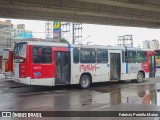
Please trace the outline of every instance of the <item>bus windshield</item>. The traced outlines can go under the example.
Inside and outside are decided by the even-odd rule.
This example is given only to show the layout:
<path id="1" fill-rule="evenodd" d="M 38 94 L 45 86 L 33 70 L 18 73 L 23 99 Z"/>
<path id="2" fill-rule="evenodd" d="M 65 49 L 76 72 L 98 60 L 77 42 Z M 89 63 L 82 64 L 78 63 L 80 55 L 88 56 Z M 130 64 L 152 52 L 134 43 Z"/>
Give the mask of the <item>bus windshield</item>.
<path id="1" fill-rule="evenodd" d="M 26 56 L 27 44 L 25 43 L 17 43 L 16 45 L 15 43 L 14 52 L 14 56 L 15 62 L 23 62 L 25 60 Z"/>

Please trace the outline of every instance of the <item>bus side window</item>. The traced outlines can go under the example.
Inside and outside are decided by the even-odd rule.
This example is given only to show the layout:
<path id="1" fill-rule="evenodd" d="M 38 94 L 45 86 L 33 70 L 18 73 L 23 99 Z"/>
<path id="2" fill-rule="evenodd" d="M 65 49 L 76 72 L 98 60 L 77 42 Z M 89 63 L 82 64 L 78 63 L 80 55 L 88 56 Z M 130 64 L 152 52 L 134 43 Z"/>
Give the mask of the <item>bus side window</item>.
<path id="1" fill-rule="evenodd" d="M 138 51 L 136 57 L 136 61 L 139 63 L 147 61 L 146 60 L 146 52 L 142 51 Z"/>
<path id="2" fill-rule="evenodd" d="M 73 51 L 73 62 L 75 63 L 79 63 L 79 49 L 78 48 L 74 48 Z"/>
<path id="3" fill-rule="evenodd" d="M 43 50 L 41 58 L 42 63 L 51 63 L 52 61 L 51 56 L 52 56 L 51 52 L 52 54 L 51 49 L 50 47 L 45 47 L 47 48 L 43 48 L 42 52 Z"/>
<path id="4" fill-rule="evenodd" d="M 122 51 L 122 63 L 124 63 L 125 59 L 125 53 L 126 52 Z"/>
<path id="5" fill-rule="evenodd" d="M 101 49 L 103 50 L 97 50 L 97 63 L 108 63 L 108 51 L 106 50 Z"/>
<path id="6" fill-rule="evenodd" d="M 127 52 L 129 51 L 125 51 L 125 62 L 128 63 L 128 53 Z"/>
<path id="7" fill-rule="evenodd" d="M 131 63 L 135 63 L 136 61 L 136 52 L 134 51 L 126 51 L 125 55 L 126 61 L 126 62 Z"/>
<path id="8" fill-rule="evenodd" d="M 46 53 L 47 63 L 51 63 L 52 61 L 52 54 L 50 53 L 52 53 L 50 49 L 46 51 Z"/>
<path id="9" fill-rule="evenodd" d="M 96 61 L 96 54 L 95 50 L 90 50 L 90 63 L 95 63 Z"/>
<path id="10" fill-rule="evenodd" d="M 33 62 L 36 63 L 51 63 L 52 61 L 52 51 L 51 47 L 47 47 L 37 46 L 33 48 Z"/>
<path id="11" fill-rule="evenodd" d="M 84 52 L 83 56 L 84 54 L 83 59 L 84 63 L 90 63 L 90 52 L 88 50 L 84 50 Z"/>
<path id="12" fill-rule="evenodd" d="M 83 63 L 89 63 L 89 51 L 86 49 L 81 49 L 80 52 L 80 62 Z"/>
<path id="13" fill-rule="evenodd" d="M 37 47 L 34 47 L 33 50 L 33 62 L 36 63 L 41 63 L 41 56 L 40 58 L 41 54 L 41 50 Z"/>
<path id="14" fill-rule="evenodd" d="M 97 50 L 97 63 L 101 63 L 102 57 L 102 51 L 101 50 Z"/>
<path id="15" fill-rule="evenodd" d="M 33 62 L 36 63 L 40 63 L 40 59 L 39 56 L 33 56 Z"/>
<path id="16" fill-rule="evenodd" d="M 83 63 L 84 63 L 84 52 L 81 48 L 80 53 L 80 62 Z"/>
<path id="17" fill-rule="evenodd" d="M 95 63 L 96 61 L 96 53 L 95 49 L 81 49 L 80 52 L 80 62 L 83 63 Z"/>

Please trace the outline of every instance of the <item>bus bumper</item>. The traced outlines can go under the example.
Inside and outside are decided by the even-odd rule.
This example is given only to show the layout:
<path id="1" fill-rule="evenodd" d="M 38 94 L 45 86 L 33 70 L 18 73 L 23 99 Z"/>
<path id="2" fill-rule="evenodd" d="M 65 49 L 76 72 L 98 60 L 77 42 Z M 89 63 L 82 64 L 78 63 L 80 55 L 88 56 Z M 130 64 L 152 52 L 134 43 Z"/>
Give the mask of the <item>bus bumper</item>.
<path id="1" fill-rule="evenodd" d="M 30 77 L 25 78 L 21 78 L 15 77 L 13 75 L 13 81 L 19 83 L 28 84 L 26 85 L 31 85 L 30 82 Z"/>
<path id="2" fill-rule="evenodd" d="M 54 84 L 55 82 L 55 78 L 50 78 L 36 79 L 31 79 L 30 77 L 24 78 L 17 78 L 13 77 L 13 80 L 16 82 L 25 84 L 29 85 L 33 85 L 46 86 L 52 86 L 56 85 Z"/>

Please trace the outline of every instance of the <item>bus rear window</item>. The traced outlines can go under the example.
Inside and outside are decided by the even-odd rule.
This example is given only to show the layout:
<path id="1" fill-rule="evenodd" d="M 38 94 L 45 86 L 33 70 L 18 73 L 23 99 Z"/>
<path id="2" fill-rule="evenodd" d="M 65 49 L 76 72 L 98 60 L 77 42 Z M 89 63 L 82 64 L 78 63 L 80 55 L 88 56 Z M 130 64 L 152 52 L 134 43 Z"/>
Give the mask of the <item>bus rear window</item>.
<path id="1" fill-rule="evenodd" d="M 33 63 L 52 63 L 52 51 L 51 47 L 47 47 L 37 46 L 35 47 L 33 47 Z"/>
<path id="2" fill-rule="evenodd" d="M 15 45 L 13 53 L 15 61 L 16 62 L 23 62 L 25 60 L 26 56 L 27 44 L 25 43 L 19 43 L 15 44 Z"/>

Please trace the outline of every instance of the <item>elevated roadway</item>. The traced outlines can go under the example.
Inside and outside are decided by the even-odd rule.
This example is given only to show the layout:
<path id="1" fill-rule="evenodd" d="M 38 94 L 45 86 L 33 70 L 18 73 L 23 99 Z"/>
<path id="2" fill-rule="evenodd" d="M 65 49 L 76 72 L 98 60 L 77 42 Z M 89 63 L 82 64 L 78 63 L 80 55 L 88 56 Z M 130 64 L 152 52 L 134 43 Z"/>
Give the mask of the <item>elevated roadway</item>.
<path id="1" fill-rule="evenodd" d="M 160 28 L 160 0 L 0 0 L 0 17 L 7 18 L 29 19 L 42 20 L 52 20 L 54 19 L 66 21 L 72 21 L 88 23 L 104 24 L 109 25 L 131 26 L 140 27 L 156 28 Z"/>

